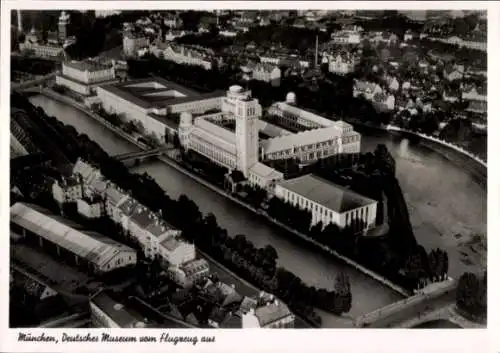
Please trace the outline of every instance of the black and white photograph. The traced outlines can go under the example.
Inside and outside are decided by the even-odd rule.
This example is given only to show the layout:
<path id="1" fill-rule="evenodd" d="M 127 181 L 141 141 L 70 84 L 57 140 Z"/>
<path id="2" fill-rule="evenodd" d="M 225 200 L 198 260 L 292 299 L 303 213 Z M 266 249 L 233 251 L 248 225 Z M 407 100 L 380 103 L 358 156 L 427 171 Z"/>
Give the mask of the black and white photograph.
<path id="1" fill-rule="evenodd" d="M 64 9 L 51 1 L 52 9 L 10 8 L 10 62 L 10 85 L 8 117 L 10 128 L 9 210 L 9 251 L 8 328 L 24 330 L 18 341 L 38 340 L 28 329 L 78 329 L 64 332 L 68 341 L 80 342 L 89 328 L 202 329 L 208 343 L 219 329 L 485 329 L 487 325 L 487 163 L 488 11 L 484 10 L 426 10 L 424 1 L 418 10 L 225 9 L 223 1 L 213 10 L 186 5 L 186 9 L 143 9 L 138 2 L 135 9 Z M 109 329 L 100 342 L 117 342 Z"/>

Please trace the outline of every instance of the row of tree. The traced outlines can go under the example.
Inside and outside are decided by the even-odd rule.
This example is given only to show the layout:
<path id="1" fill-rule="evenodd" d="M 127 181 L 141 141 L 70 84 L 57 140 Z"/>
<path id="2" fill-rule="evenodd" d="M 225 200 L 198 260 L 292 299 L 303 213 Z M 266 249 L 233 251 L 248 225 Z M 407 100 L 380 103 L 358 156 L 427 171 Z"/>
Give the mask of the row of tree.
<path id="1" fill-rule="evenodd" d="M 487 273 L 485 272 L 482 277 L 472 273 L 466 272 L 460 278 L 458 284 L 456 302 L 458 308 L 469 317 L 475 320 L 483 320 L 486 318 L 487 310 Z"/>

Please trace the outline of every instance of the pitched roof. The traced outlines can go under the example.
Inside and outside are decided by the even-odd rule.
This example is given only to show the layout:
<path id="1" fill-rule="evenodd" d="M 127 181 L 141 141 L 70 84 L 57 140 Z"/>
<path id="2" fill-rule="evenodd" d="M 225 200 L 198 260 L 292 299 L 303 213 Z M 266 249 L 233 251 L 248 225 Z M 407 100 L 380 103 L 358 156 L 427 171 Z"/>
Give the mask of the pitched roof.
<path id="1" fill-rule="evenodd" d="M 291 315 L 293 315 L 289 309 L 287 305 L 277 299 L 274 301 L 266 304 L 255 309 L 255 314 L 258 319 L 261 326 L 267 325 Z"/>
<path id="2" fill-rule="evenodd" d="M 285 102 L 278 102 L 270 106 L 274 109 L 277 109 L 292 115 L 308 120 L 317 124 L 323 127 L 331 126 L 335 125 L 335 122 L 331 120 L 314 113 L 298 107 L 293 105 L 291 105 Z"/>
<path id="3" fill-rule="evenodd" d="M 86 260 L 95 264 L 100 267 L 104 265 L 120 252 L 135 252 L 133 249 L 95 232 L 86 231 L 79 225 L 61 217 L 52 214 L 47 210 L 37 206 L 18 202 L 13 205 L 10 211 L 11 217 L 11 221 L 47 240 L 61 247 Z"/>
<path id="4" fill-rule="evenodd" d="M 331 127 L 320 128 L 304 131 L 290 135 L 286 135 L 268 139 L 260 143 L 266 154 L 267 154 L 293 148 L 297 146 L 303 146 L 328 141 L 342 136 L 342 131 L 336 126 L 329 126 Z"/>
<path id="5" fill-rule="evenodd" d="M 278 185 L 284 188 L 302 196 L 325 207 L 338 213 L 342 213 L 364 206 L 375 203 L 375 201 L 358 194 L 351 190 L 346 188 L 324 180 L 311 174 L 308 174 L 300 177 L 279 182 Z"/>

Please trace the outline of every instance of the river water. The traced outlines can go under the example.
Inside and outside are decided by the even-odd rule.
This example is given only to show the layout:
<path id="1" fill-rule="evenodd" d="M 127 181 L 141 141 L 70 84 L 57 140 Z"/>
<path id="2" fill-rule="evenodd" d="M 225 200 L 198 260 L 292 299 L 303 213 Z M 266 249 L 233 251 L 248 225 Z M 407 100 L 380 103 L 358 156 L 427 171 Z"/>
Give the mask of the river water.
<path id="1" fill-rule="evenodd" d="M 378 143 L 385 143 L 397 161 L 397 174 L 409 205 L 410 214 L 418 241 L 428 248 L 439 246 L 450 253 L 450 276 L 458 276 L 464 271 L 478 268 L 476 266 L 468 266 L 461 261 L 457 243 L 465 238 L 457 239 L 452 235 L 457 233 L 476 232 L 486 232 L 486 191 L 462 170 L 437 154 L 421 147 L 411 145 L 407 140 L 383 132 L 363 136 L 363 151 L 373 150 Z M 353 295 L 353 308 L 346 317 L 340 318 L 321 312 L 324 327 L 339 327 L 348 326 L 350 319 L 401 299 L 400 295 L 360 272 L 296 240 L 285 235 L 279 230 L 263 221 L 252 213 L 208 189 L 161 162 L 153 162 L 135 168 L 135 172 L 147 172 L 161 185 L 172 198 L 184 194 L 196 202 L 203 213 L 214 212 L 220 225 L 228 230 L 229 235 L 244 234 L 257 246 L 271 245 L 277 250 L 279 257 L 279 264 L 301 277 L 307 284 L 329 289 L 333 288 L 336 273 L 342 270 L 349 274 Z M 47 114 L 55 117 L 64 123 L 74 126 L 80 133 L 85 133 L 111 155 L 137 151 L 136 147 L 116 136 L 100 124 L 74 108 L 41 96 L 30 97 L 32 103 L 43 108 Z"/>

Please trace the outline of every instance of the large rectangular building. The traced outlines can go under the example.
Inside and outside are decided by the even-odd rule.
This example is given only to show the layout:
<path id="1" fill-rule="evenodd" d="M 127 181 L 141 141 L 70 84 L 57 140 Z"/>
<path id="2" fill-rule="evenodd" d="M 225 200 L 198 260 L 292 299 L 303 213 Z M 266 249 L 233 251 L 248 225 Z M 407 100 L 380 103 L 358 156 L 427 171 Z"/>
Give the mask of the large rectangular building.
<path id="1" fill-rule="evenodd" d="M 71 254 L 72 260 L 76 265 L 83 265 L 95 273 L 105 273 L 120 268 L 136 264 L 137 260 L 136 251 L 131 248 L 95 232 L 83 230 L 80 225 L 53 214 L 39 206 L 22 203 L 16 203 L 11 207 L 10 214 L 11 229 L 26 238 L 54 250 L 58 255 Z"/>
<path id="2" fill-rule="evenodd" d="M 275 191 L 276 196 L 285 201 L 303 209 L 309 210 L 312 215 L 312 225 L 322 222 L 325 226 L 330 223 L 336 224 L 340 227 L 351 226 L 356 219 L 361 220 L 365 223 L 365 228 L 360 230 L 367 230 L 375 225 L 377 209 L 377 201 L 368 198 L 358 194 L 347 188 L 331 183 L 311 174 L 283 181 L 277 184 Z"/>
<path id="3" fill-rule="evenodd" d="M 159 140 L 163 142 L 166 130 L 171 128 L 171 124 L 168 120 L 170 115 L 185 112 L 200 114 L 210 110 L 221 108 L 223 92 L 215 92 L 202 94 L 158 77 L 140 79 L 97 87 L 97 94 L 104 110 L 110 113 L 115 113 L 121 115 L 125 121 L 136 121 L 141 123 L 148 134 L 154 134 Z"/>

